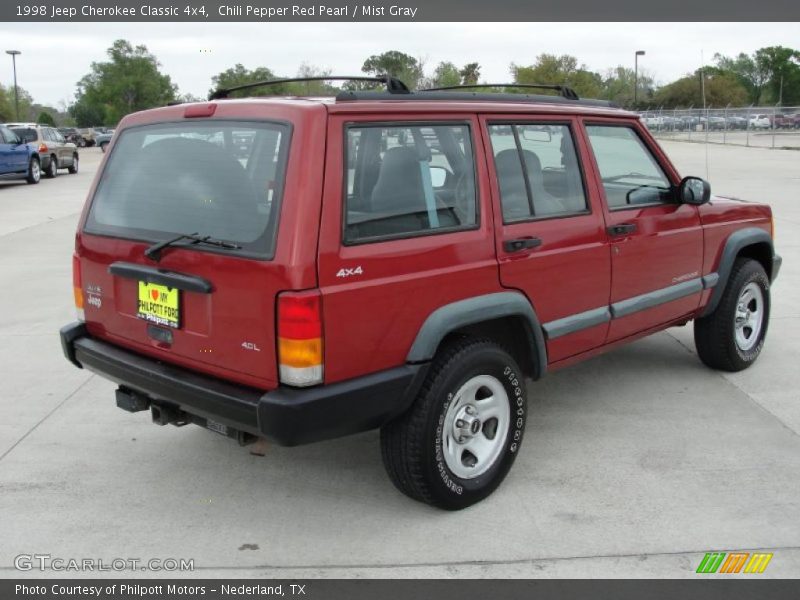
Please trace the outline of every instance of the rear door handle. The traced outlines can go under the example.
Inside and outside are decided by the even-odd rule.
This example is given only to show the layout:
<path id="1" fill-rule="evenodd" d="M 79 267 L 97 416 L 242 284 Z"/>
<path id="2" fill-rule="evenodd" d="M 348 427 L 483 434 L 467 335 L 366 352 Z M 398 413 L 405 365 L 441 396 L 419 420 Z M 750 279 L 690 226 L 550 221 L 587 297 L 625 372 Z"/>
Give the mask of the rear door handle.
<path id="1" fill-rule="evenodd" d="M 535 237 L 524 237 L 526 238 L 521 238 L 506 240 L 503 245 L 506 252 L 517 252 L 526 249 L 532 249 L 542 245 L 542 239 Z"/>
<path id="2" fill-rule="evenodd" d="M 607 228 L 607 232 L 612 236 L 619 236 L 635 232 L 637 228 L 635 223 L 624 223 L 622 224 L 612 225 Z"/>

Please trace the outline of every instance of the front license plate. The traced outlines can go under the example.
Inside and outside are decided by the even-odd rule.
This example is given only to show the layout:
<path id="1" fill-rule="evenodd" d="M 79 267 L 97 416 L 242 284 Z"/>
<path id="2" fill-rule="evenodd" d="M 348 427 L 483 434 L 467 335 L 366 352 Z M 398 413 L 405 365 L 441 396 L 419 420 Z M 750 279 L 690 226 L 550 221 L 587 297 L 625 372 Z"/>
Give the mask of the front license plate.
<path id="1" fill-rule="evenodd" d="M 138 285 L 138 309 L 137 316 L 155 324 L 175 328 L 180 328 L 179 289 L 140 281 Z"/>

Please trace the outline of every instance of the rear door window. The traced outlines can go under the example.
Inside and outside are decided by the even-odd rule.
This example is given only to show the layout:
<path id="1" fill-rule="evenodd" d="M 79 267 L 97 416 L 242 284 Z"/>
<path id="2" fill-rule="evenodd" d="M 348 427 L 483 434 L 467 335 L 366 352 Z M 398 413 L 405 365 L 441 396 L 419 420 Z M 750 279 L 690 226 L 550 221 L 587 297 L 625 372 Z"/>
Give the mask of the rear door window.
<path id="1" fill-rule="evenodd" d="M 569 125 L 555 124 L 520 123 L 516 124 L 492 124 L 489 128 L 503 212 L 504 222 L 508 223 L 524 220 L 585 213 L 588 209 L 580 167 Z"/>
<path id="2" fill-rule="evenodd" d="M 269 259 L 274 251 L 278 213 L 286 166 L 290 129 L 286 124 L 258 122 L 211 121 L 156 124 L 130 128 L 119 135 L 96 190 L 86 225 L 86 232 L 147 241 L 161 241 L 182 234 L 207 235 L 242 246 L 240 253 Z M 199 245 L 194 250 L 215 251 Z"/>
<path id="3" fill-rule="evenodd" d="M 396 124 L 349 126 L 346 137 L 346 200 L 344 242 L 357 243 L 438 233 L 477 227 L 475 173 L 469 125 L 463 124 Z"/>

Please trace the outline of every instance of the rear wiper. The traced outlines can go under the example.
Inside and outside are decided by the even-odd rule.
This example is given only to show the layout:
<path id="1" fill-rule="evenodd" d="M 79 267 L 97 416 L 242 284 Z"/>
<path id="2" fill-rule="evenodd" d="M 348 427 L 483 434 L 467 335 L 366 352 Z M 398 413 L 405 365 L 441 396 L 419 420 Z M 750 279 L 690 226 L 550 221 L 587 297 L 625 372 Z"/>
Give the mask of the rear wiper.
<path id="1" fill-rule="evenodd" d="M 210 236 L 201 236 L 197 232 L 190 234 L 183 234 L 171 239 L 157 243 L 147 248 L 144 253 L 146 257 L 156 262 L 160 260 L 162 251 L 166 248 L 173 245 L 178 242 L 187 239 L 192 240 L 191 244 L 205 244 L 228 249 L 241 249 L 239 245 L 221 240 L 216 239 Z"/>

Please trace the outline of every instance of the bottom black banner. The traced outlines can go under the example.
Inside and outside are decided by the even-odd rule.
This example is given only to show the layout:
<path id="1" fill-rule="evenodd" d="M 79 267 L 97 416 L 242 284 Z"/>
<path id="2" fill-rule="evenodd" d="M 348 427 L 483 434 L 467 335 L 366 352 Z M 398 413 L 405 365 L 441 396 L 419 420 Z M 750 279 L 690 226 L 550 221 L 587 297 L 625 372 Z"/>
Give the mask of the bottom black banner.
<path id="1" fill-rule="evenodd" d="M 799 584 L 792 580 L 584 580 L 280 580 L 52 580 L 0 580 L 0 595 L 1 599 L 104 600 L 173 600 L 185 598 L 256 600 L 270 600 L 274 598 L 290 598 L 300 600 L 346 600 L 407 598 L 417 600 L 456 598 L 460 600 L 555 598 L 585 598 L 595 600 L 663 600 L 721 599 L 730 600 L 758 598 L 777 600 L 798 598 Z"/>

